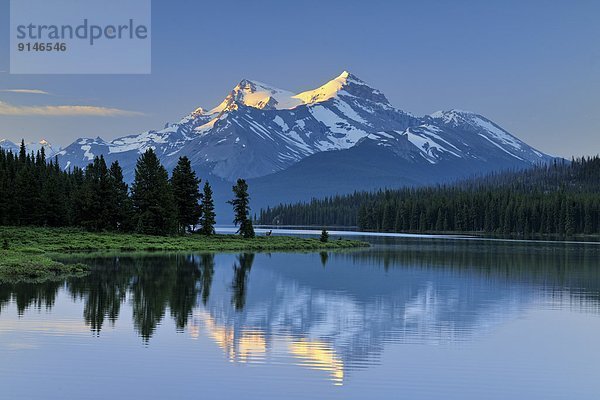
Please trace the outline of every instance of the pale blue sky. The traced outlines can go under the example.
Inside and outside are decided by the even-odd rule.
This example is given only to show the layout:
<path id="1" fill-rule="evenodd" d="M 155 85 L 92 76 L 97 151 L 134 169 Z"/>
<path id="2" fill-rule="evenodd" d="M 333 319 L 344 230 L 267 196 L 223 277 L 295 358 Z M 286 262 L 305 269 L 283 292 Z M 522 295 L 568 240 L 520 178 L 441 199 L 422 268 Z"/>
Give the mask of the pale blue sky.
<path id="1" fill-rule="evenodd" d="M 0 90 L 33 89 L 47 91 L 50 95 L 0 91 L 0 106 L 8 115 L 14 107 L 56 105 L 90 105 L 144 113 L 112 116 L 72 116 L 0 115 L 0 138 L 37 140 L 43 137 L 64 146 L 79 136 L 101 136 L 108 139 L 149 129 L 159 129 L 167 122 L 174 122 L 197 107 L 214 107 L 241 78 L 256 79 L 294 92 L 316 87 L 347 69 L 383 92 L 395 107 L 420 115 L 441 109 L 460 108 L 483 114 L 542 151 L 563 156 L 600 153 L 600 28 L 597 22 L 600 6 L 598 1 L 353 1 L 246 1 L 210 2 L 188 1 L 154 1 L 152 5 L 152 75 L 9 75 L 8 42 L 8 0 L 0 0 Z"/>

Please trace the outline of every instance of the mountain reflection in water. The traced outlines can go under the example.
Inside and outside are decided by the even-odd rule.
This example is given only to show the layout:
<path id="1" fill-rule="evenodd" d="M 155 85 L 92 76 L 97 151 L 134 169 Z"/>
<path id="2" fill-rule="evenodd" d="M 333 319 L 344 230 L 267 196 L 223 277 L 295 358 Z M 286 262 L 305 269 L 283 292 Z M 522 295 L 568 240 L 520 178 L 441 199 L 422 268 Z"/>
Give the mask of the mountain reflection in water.
<path id="1" fill-rule="evenodd" d="M 345 253 L 213 254 L 126 256 L 85 260 L 94 267 L 88 276 L 44 283 L 0 283 L 0 314 L 12 303 L 20 316 L 30 309 L 51 310 L 60 295 L 83 304 L 83 321 L 93 334 L 99 336 L 107 324 L 114 326 L 121 316 L 124 307 L 131 306 L 132 326 L 148 347 L 152 340 L 164 318 L 172 318 L 177 330 L 195 339 L 207 336 L 221 349 L 228 361 L 238 363 L 290 362 L 326 373 L 333 384 L 342 385 L 351 371 L 377 364 L 387 343 L 436 344 L 469 341 L 516 317 L 533 305 L 550 309 L 560 308 L 595 314 L 599 313 L 600 275 L 598 268 L 599 246 L 546 244 L 401 240 L 396 244 Z"/>

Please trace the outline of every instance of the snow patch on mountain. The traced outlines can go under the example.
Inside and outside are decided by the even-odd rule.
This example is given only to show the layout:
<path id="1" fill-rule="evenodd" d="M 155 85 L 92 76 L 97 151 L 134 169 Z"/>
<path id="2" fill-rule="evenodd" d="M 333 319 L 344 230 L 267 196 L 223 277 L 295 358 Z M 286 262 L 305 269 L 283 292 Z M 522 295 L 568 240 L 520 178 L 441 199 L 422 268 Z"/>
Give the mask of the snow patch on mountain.
<path id="1" fill-rule="evenodd" d="M 370 123 L 359 115 L 348 103 L 337 98 L 334 102 L 335 106 L 342 114 L 355 121 L 365 125 L 370 125 Z"/>
<path id="2" fill-rule="evenodd" d="M 344 118 L 329 108 L 319 105 L 314 107 L 310 108 L 310 112 L 316 120 L 317 120 L 327 127 L 334 135 L 329 136 L 320 142 L 321 144 L 319 147 L 321 151 L 344 148 L 348 148 L 354 145 L 359 140 L 367 134 L 364 130 L 354 127 L 350 122 L 351 118 Z"/>
<path id="3" fill-rule="evenodd" d="M 282 128 L 283 132 L 287 132 L 289 131 L 289 127 L 285 122 L 280 116 L 275 116 L 275 118 L 273 120 L 276 124 Z"/>

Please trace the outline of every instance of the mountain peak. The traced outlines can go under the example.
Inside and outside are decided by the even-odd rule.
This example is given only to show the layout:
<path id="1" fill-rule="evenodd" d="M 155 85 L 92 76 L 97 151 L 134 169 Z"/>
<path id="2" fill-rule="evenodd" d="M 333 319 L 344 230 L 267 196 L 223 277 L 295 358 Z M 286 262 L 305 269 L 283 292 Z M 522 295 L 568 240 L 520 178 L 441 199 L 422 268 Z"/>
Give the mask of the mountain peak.
<path id="1" fill-rule="evenodd" d="M 339 80 L 346 80 L 352 77 L 352 78 L 356 77 L 349 72 L 350 71 L 344 70 L 339 76 L 334 79 Z"/>
<path id="2" fill-rule="evenodd" d="M 262 89 L 270 89 L 277 90 L 279 89 L 269 87 L 270 85 L 250 79 L 244 78 L 233 88 L 232 92 L 238 93 L 241 92 L 254 93 Z"/>
<path id="3" fill-rule="evenodd" d="M 232 107 L 236 107 L 238 104 L 261 109 L 289 109 L 301 104 L 301 103 L 293 98 L 293 93 L 282 89 L 276 88 L 268 84 L 257 81 L 244 78 L 234 88 L 221 104 L 210 111 L 210 113 L 220 113 Z"/>
<path id="4" fill-rule="evenodd" d="M 254 83 L 252 80 L 245 78 L 243 78 L 238 84 L 236 87 L 237 88 L 242 88 L 247 86 L 251 86 L 255 84 Z"/>
<path id="5" fill-rule="evenodd" d="M 349 96 L 360 97 L 389 106 L 389 102 L 381 92 L 370 87 L 356 76 L 345 69 L 340 75 L 316 89 L 303 92 L 295 95 L 289 91 L 277 88 L 269 84 L 246 78 L 242 79 L 232 90 L 224 100 L 216 107 L 207 111 L 201 108 L 196 109 L 191 116 L 218 114 L 238 109 L 240 105 L 267 110 L 277 110 L 292 109 L 301 105 L 308 105 L 325 101 L 342 94 Z"/>
<path id="6" fill-rule="evenodd" d="M 355 75 L 345 69 L 341 74 L 324 85 L 316 89 L 300 93 L 294 97 L 301 100 L 306 104 L 312 104 L 322 102 L 338 96 L 340 94 L 350 96 L 359 97 L 390 106 L 387 98 L 378 90 L 370 87 Z"/>
<path id="7" fill-rule="evenodd" d="M 362 80 L 355 75 L 346 70 L 344 70 L 339 76 L 334 79 L 335 80 L 343 82 L 347 84 L 351 82 L 362 84 L 365 84 Z"/>
<path id="8" fill-rule="evenodd" d="M 316 89 L 303 92 L 293 96 L 306 104 L 311 104 L 326 101 L 336 96 L 346 87 L 347 87 L 352 76 L 348 71 L 343 71 L 340 75 Z"/>

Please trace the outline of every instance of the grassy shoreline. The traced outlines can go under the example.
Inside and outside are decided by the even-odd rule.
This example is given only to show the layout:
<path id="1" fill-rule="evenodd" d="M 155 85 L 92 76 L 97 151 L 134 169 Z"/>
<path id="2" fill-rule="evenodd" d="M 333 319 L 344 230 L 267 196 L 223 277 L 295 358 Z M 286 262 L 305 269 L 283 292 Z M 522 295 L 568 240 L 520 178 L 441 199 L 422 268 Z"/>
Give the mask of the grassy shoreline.
<path id="1" fill-rule="evenodd" d="M 164 237 L 133 234 L 105 233 L 95 233 L 69 228 L 0 227 L 0 247 L 7 241 L 8 249 L 0 248 L 0 279 L 39 279 L 50 278 L 62 275 L 76 275 L 85 273 L 87 266 L 80 264 L 66 264 L 55 260 L 57 255 L 95 253 L 176 252 L 186 251 L 201 252 L 224 251 L 311 251 L 345 249 L 364 247 L 369 247 L 368 243 L 351 240 L 331 240 L 324 244 L 317 239 L 282 236 L 258 236 L 252 239 L 244 239 L 236 235 L 216 235 L 209 237 L 199 235 L 171 236 Z"/>

